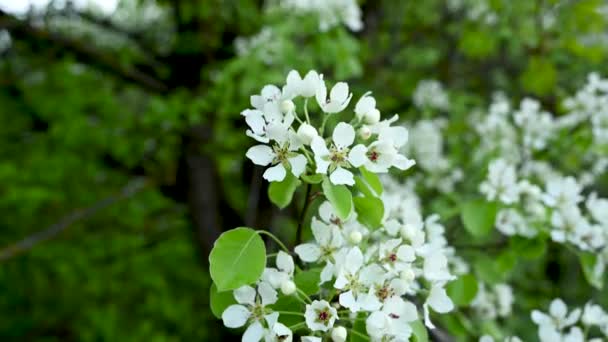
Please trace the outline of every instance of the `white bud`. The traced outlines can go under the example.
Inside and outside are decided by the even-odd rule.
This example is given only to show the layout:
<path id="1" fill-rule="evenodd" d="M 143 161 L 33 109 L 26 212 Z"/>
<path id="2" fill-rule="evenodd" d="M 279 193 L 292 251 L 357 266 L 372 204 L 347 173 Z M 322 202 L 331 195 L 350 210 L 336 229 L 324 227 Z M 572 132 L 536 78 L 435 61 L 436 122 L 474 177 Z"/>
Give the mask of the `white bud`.
<path id="1" fill-rule="evenodd" d="M 355 244 L 359 244 L 360 243 L 362 239 L 362 235 L 361 233 L 357 231 L 353 231 L 352 233 L 351 231 L 349 238 L 351 242 L 351 243 Z"/>
<path id="2" fill-rule="evenodd" d="M 311 142 L 314 137 L 318 136 L 317 130 L 312 126 L 310 124 L 304 123 L 302 124 L 301 124 L 297 132 L 297 135 L 302 142 L 307 145 Z"/>
<path id="3" fill-rule="evenodd" d="M 400 278 L 405 281 L 408 282 L 410 282 L 415 279 L 415 275 L 412 269 L 407 269 L 403 271 L 402 271 L 400 275 Z"/>
<path id="4" fill-rule="evenodd" d="M 340 326 L 337 326 L 332 329 L 331 333 L 331 337 L 333 342 L 342 342 L 346 341 L 347 335 L 347 331 L 344 327 Z"/>
<path id="5" fill-rule="evenodd" d="M 287 113 L 292 112 L 295 108 L 295 104 L 290 100 L 285 100 L 281 102 L 280 108 L 283 113 Z"/>
<path id="6" fill-rule="evenodd" d="M 364 140 L 366 140 L 370 138 L 371 136 L 371 130 L 368 126 L 364 125 L 359 129 L 359 136 Z"/>
<path id="7" fill-rule="evenodd" d="M 410 224 L 406 224 L 401 228 L 400 232 L 402 236 L 403 237 L 411 240 L 416 234 L 416 227 Z"/>
<path id="8" fill-rule="evenodd" d="M 371 125 L 378 123 L 380 120 L 380 113 L 378 109 L 375 108 L 370 111 L 364 114 L 363 119 L 364 122 Z"/>
<path id="9" fill-rule="evenodd" d="M 281 287 L 281 292 L 285 295 L 291 295 L 296 292 L 296 286 L 294 282 L 290 280 L 285 280 L 287 281 L 282 282 Z"/>

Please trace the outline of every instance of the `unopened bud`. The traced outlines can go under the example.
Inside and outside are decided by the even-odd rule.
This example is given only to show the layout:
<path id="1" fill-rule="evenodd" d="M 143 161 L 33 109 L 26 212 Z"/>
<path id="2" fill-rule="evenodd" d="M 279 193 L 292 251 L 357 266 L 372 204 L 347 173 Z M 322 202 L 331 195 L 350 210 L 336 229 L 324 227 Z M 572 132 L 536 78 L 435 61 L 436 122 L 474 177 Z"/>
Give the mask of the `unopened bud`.
<path id="1" fill-rule="evenodd" d="M 366 140 L 370 138 L 371 136 L 371 130 L 368 126 L 364 125 L 359 129 L 359 136 L 364 140 Z"/>
<path id="2" fill-rule="evenodd" d="M 302 123 L 297 131 L 297 135 L 302 142 L 307 145 L 311 143 L 312 139 L 318 135 L 317 131 L 314 127 L 309 124 L 305 123 Z"/>
<path id="3" fill-rule="evenodd" d="M 331 332 L 331 337 L 333 342 L 342 342 L 346 341 L 347 335 L 347 331 L 344 327 L 340 326 L 336 326 L 338 327 L 333 328 Z"/>
<path id="4" fill-rule="evenodd" d="M 364 122 L 368 124 L 373 125 L 379 122 L 380 120 L 380 113 L 378 109 L 375 108 L 364 114 L 363 119 Z"/>
<path id="5" fill-rule="evenodd" d="M 354 232 L 351 232 L 349 237 L 351 242 L 351 243 L 355 244 L 359 244 L 360 243 L 362 239 L 362 235 L 361 233 L 357 231 L 352 231 Z"/>
<path id="6" fill-rule="evenodd" d="M 280 108 L 283 113 L 288 113 L 294 111 L 295 107 L 295 104 L 290 100 L 285 100 L 281 102 Z"/>
<path id="7" fill-rule="evenodd" d="M 285 280 L 281 285 L 281 292 L 285 295 L 291 295 L 296 292 L 296 286 L 294 282 L 290 280 Z"/>

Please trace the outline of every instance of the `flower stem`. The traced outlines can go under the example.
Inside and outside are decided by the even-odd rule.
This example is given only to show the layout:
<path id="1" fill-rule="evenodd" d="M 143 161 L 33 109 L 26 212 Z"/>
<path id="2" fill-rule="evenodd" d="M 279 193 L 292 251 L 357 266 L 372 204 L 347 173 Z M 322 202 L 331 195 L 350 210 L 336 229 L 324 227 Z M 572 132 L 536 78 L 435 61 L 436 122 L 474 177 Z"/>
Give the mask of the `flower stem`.
<path id="1" fill-rule="evenodd" d="M 304 217 L 311 201 L 309 199 L 311 188 L 311 184 L 307 184 L 307 186 L 305 196 L 305 201 L 302 209 L 300 215 L 296 232 L 296 236 L 295 243 L 296 246 L 300 244 L 301 242 Z"/>
<path id="2" fill-rule="evenodd" d="M 310 119 L 309 117 L 307 105 L 308 105 L 308 98 L 306 98 L 304 102 L 304 111 L 306 120 L 309 125 L 310 123 Z"/>
<path id="3" fill-rule="evenodd" d="M 273 239 L 285 252 L 289 254 L 289 250 L 287 248 L 276 236 L 269 232 L 264 230 L 257 230 L 257 233 L 261 235 L 266 235 Z"/>
<path id="4" fill-rule="evenodd" d="M 305 292 L 298 288 L 296 288 L 297 293 L 298 293 L 303 296 L 304 299 L 309 303 L 313 302 L 312 301 Z"/>
<path id="5" fill-rule="evenodd" d="M 301 322 L 296 324 L 295 324 L 289 327 L 290 330 L 294 331 L 300 328 L 305 326 L 306 323 L 305 322 Z"/>
<path id="6" fill-rule="evenodd" d="M 289 315 L 296 316 L 300 316 L 304 317 L 304 313 L 299 312 L 287 311 L 274 311 L 276 312 L 280 313 L 278 314 Z"/>

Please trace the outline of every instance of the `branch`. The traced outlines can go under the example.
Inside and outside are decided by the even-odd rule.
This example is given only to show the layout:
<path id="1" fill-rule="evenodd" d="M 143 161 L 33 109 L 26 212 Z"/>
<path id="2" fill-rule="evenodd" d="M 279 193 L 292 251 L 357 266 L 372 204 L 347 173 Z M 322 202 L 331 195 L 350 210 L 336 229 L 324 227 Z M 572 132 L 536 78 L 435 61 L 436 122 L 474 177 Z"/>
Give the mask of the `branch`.
<path id="1" fill-rule="evenodd" d="M 123 199 L 130 197 L 145 188 L 148 183 L 143 178 L 136 178 L 123 187 L 119 193 L 108 197 L 98 202 L 87 208 L 75 211 L 65 217 L 60 221 L 52 225 L 41 231 L 35 233 L 14 244 L 7 246 L 0 250 L 0 261 L 5 261 L 31 249 L 36 245 L 42 242 L 49 240 L 53 238 L 73 224 L 94 215 L 99 211 Z"/>
<path id="2" fill-rule="evenodd" d="M 84 43 L 35 26 L 28 22 L 17 18 L 1 10 L 0 11 L 0 28 L 8 29 L 15 38 L 26 38 L 38 41 L 46 41 L 54 45 L 59 46 L 72 52 L 82 62 L 93 65 L 110 72 L 125 80 L 135 83 L 146 89 L 157 92 L 163 92 L 168 90 L 168 87 L 160 80 L 141 71 L 136 68 L 126 66 L 120 61 L 90 45 Z"/>

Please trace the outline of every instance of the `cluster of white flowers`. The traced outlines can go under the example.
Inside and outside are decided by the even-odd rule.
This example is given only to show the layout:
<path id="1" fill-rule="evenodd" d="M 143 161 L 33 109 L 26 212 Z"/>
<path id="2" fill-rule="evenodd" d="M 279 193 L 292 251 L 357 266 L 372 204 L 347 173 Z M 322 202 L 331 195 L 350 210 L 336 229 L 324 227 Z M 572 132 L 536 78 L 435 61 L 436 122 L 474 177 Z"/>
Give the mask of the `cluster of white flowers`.
<path id="1" fill-rule="evenodd" d="M 404 127 L 390 126 L 399 119 L 397 115 L 387 120 L 380 120 L 380 113 L 376 106 L 376 102 L 369 92 L 361 96 L 354 109 L 354 118 L 349 122 L 338 122 L 330 136 L 324 137 L 325 124 L 329 116 L 344 111 L 349 104 L 352 97 L 347 83 L 339 82 L 334 85 L 328 95 L 324 77 L 315 71 L 309 71 L 303 79 L 297 71 L 293 70 L 287 76 L 286 84 L 281 88 L 274 85 L 266 85 L 259 94 L 251 97 L 252 108 L 242 112 L 250 129 L 245 133 L 262 144 L 251 147 L 245 155 L 254 163 L 263 166 L 270 166 L 262 176 L 269 181 L 283 181 L 288 172 L 299 178 L 303 173 L 314 174 L 329 174 L 329 178 L 333 184 L 354 185 L 352 169 L 363 167 L 375 173 L 385 173 L 393 167 L 403 170 L 410 168 L 415 162 L 399 153 L 400 148 L 407 143 L 408 133 Z M 308 111 L 308 99 L 314 97 L 321 112 L 312 118 L 321 124 L 315 126 Z M 302 112 L 294 103 L 299 97 L 304 99 Z M 295 120 L 300 124 L 297 130 L 293 127 Z M 303 113 L 304 119 L 299 118 Z"/>
<path id="2" fill-rule="evenodd" d="M 282 7 L 292 10 L 296 10 L 305 13 L 309 12 L 318 15 L 319 19 L 319 30 L 326 31 L 337 25 L 343 24 L 353 31 L 358 31 L 363 28 L 362 15 L 361 10 L 358 5 L 356 0 L 281 0 L 280 3 Z"/>
<path id="3" fill-rule="evenodd" d="M 603 79 L 596 73 L 591 73 L 588 77 L 587 84 L 572 97 L 567 99 L 564 104 L 569 111 L 569 114 L 559 119 L 561 124 L 567 126 L 572 126 L 587 120 L 591 123 L 593 135 L 596 145 L 608 144 L 608 79 Z"/>
<path id="4" fill-rule="evenodd" d="M 422 306 L 426 325 L 433 328 L 429 315 L 429 307 L 440 314 L 452 311 L 453 305 L 444 288 L 445 284 L 454 278 L 449 269 L 447 257 L 451 251 L 443 235 L 444 229 L 437 221 L 437 216 L 432 216 L 424 220 L 419 210 L 417 198 L 394 181 L 389 181 L 382 197 L 385 207 L 385 214 L 382 227 L 372 232 L 358 222 L 354 216 L 343 222 L 332 211 L 331 205 L 326 201 L 319 209 L 320 219 L 313 218 L 312 227 L 315 240 L 295 247 L 295 253 L 306 263 L 320 264 L 323 268 L 320 277 L 321 284 L 339 291 L 338 302 L 332 305 L 322 300 L 316 306 L 329 309 L 335 306 L 347 309 L 352 313 L 364 312 L 366 316 L 366 328 L 369 335 L 375 342 L 385 339 L 407 341 L 412 332 L 408 323 L 418 319 L 417 306 L 404 297 L 419 298 L 424 293 L 428 293 Z M 307 324 L 311 330 L 331 329 L 333 322 L 317 318 L 315 322 L 324 321 L 324 326 Z M 349 319 L 341 316 L 340 321 Z M 317 308 L 315 312 L 325 313 Z"/>
<path id="5" fill-rule="evenodd" d="M 495 319 L 498 317 L 507 317 L 511 315 L 514 298 L 513 290 L 509 285 L 502 283 L 492 286 L 488 289 L 485 283 L 479 283 L 477 295 L 470 304 L 477 314 L 485 319 Z"/>
<path id="6" fill-rule="evenodd" d="M 443 119 L 424 119 L 416 122 L 410 129 L 410 138 L 418 143 L 408 146 L 413 157 L 417 160 L 420 167 L 424 174 L 419 181 L 423 182 L 426 187 L 432 188 L 436 188 L 440 191 L 446 193 L 454 190 L 454 185 L 463 178 L 462 172 L 459 168 L 451 166 L 449 161 L 444 152 L 444 142 L 442 130 L 445 128 L 447 122 Z"/>
<path id="7" fill-rule="evenodd" d="M 263 61 L 267 64 L 273 63 L 277 54 L 279 53 L 281 47 L 281 43 L 278 37 L 274 33 L 271 27 L 264 27 L 256 34 L 249 37 L 237 37 L 234 42 L 235 49 L 238 56 L 247 56 L 255 54 Z"/>
<path id="8" fill-rule="evenodd" d="M 478 22 L 488 25 L 492 25 L 496 23 L 498 19 L 498 14 L 494 11 L 486 0 L 448 0 L 447 5 L 449 10 L 453 12 L 462 11 L 466 12 L 466 18 L 471 21 Z"/>
<path id="9" fill-rule="evenodd" d="M 449 106 L 449 98 L 442 85 L 439 81 L 433 80 L 421 80 L 417 85 L 413 95 L 413 101 L 416 107 L 423 109 L 425 108 L 438 110 L 446 110 Z"/>
<path id="10" fill-rule="evenodd" d="M 538 335 L 541 342 L 581 342 L 585 341 L 592 342 L 598 342 L 605 341 L 608 336 L 608 314 L 599 306 L 590 302 L 585 305 L 583 309 L 576 308 L 569 312 L 567 305 L 561 299 L 557 298 L 551 302 L 548 314 L 535 310 L 531 313 L 531 317 L 534 323 L 538 325 Z M 592 327 L 597 327 L 597 331 L 593 332 L 598 336 L 596 337 L 588 336 Z"/>

